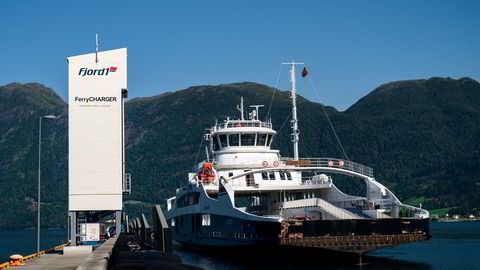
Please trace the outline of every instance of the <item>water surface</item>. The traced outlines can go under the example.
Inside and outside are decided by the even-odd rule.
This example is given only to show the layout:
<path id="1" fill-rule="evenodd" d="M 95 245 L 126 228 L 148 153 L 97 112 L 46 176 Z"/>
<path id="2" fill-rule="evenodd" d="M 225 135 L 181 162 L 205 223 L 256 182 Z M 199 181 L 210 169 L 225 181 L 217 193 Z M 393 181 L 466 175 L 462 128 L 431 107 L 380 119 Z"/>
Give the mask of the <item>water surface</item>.
<path id="1" fill-rule="evenodd" d="M 175 253 L 181 256 L 184 263 L 195 265 L 205 269 L 220 270 L 263 269 L 375 269 L 480 269 L 480 222 L 431 222 L 431 231 L 433 236 L 431 240 L 398 246 L 375 251 L 364 257 L 364 265 L 360 267 L 350 260 L 343 258 L 332 258 L 321 253 L 299 257 L 293 254 L 280 256 L 273 254 L 232 254 L 228 257 L 196 252 L 181 247 L 176 245 Z M 0 231 L 0 262 L 6 261 L 11 254 L 18 253 L 24 256 L 36 252 L 36 231 Z M 46 249 L 63 243 L 66 238 L 66 230 L 42 230 L 41 235 L 41 249 Z"/>

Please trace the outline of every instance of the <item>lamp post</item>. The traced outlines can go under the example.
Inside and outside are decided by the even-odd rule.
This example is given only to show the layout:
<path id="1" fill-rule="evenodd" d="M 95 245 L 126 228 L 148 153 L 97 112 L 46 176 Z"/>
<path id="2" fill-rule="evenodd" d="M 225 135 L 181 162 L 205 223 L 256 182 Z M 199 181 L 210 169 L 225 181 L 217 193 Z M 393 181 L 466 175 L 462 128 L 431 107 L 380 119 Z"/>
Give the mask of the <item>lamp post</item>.
<path id="1" fill-rule="evenodd" d="M 38 154 L 38 200 L 37 211 L 38 209 L 37 216 L 37 253 L 40 252 L 40 206 L 41 202 L 40 197 L 41 192 L 40 186 L 41 188 L 41 122 L 42 118 L 51 119 L 56 119 L 57 117 L 53 115 L 44 115 L 46 116 L 39 117 L 39 133 Z"/>

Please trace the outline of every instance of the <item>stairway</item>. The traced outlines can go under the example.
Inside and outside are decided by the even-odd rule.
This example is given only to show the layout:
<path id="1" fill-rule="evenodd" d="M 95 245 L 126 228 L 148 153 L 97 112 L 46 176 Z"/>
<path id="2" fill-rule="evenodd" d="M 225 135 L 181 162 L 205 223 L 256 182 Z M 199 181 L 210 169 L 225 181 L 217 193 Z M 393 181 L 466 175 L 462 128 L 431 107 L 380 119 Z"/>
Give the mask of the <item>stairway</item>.
<path id="1" fill-rule="evenodd" d="M 339 207 L 335 206 L 332 204 L 322 199 L 318 198 L 312 198 L 308 199 L 304 199 L 291 201 L 287 201 L 283 202 L 283 208 L 285 209 L 301 207 L 317 207 L 332 216 L 338 219 L 363 219 L 363 217 Z M 314 208 L 310 208 L 309 211 L 319 211 Z"/>

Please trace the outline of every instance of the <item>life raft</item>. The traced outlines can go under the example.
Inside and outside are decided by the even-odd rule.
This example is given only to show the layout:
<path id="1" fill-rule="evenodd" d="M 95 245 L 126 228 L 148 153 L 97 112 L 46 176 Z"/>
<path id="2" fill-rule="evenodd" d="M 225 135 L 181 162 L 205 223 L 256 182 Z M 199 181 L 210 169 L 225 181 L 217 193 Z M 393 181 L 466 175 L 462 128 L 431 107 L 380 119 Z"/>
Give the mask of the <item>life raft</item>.
<path id="1" fill-rule="evenodd" d="M 214 169 L 212 163 L 204 163 L 202 169 L 199 171 L 198 176 L 200 182 L 205 183 L 209 183 L 214 182 L 216 178 L 216 174 Z"/>

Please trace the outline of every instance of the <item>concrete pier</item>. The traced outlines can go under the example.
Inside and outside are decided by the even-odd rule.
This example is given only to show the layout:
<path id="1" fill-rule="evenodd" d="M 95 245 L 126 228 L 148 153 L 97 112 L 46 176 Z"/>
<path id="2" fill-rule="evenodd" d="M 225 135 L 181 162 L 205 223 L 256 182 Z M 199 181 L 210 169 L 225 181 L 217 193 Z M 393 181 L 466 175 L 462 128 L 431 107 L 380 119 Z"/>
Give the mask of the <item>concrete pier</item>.
<path id="1" fill-rule="evenodd" d="M 78 252 L 70 249 L 67 253 L 65 250 L 61 250 L 57 253 L 49 254 L 44 254 L 32 259 L 24 261 L 25 266 L 15 267 L 15 269 L 36 269 L 72 269 L 83 270 L 87 269 L 100 270 L 107 269 L 109 259 L 117 239 L 118 238 L 110 238 L 99 247 L 92 252 L 86 252 L 80 248 Z M 69 246 L 63 248 L 65 249 L 78 248 L 76 247 L 68 247 Z"/>

